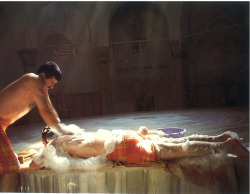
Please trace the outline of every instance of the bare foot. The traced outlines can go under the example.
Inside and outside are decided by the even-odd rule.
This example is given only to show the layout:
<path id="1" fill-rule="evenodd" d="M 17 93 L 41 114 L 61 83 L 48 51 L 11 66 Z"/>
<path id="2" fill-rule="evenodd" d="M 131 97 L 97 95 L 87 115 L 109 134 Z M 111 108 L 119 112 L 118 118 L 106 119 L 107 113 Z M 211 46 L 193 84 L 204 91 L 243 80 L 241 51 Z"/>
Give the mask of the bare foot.
<path id="1" fill-rule="evenodd" d="M 228 131 L 226 132 L 225 132 L 222 134 L 215 137 L 216 142 L 223 142 L 229 139 L 230 138 L 234 138 L 239 139 L 239 137 L 237 133 L 229 131 Z"/>
<path id="2" fill-rule="evenodd" d="M 224 143 L 223 144 L 224 149 L 228 151 L 228 153 L 236 155 L 239 157 L 249 157 L 249 151 L 235 138 L 231 138 L 229 139 Z"/>
<path id="3" fill-rule="evenodd" d="M 223 142 L 229 139 L 229 138 L 233 138 L 229 135 L 231 134 L 225 133 L 222 134 L 218 136 L 216 136 L 217 143 L 218 142 Z"/>

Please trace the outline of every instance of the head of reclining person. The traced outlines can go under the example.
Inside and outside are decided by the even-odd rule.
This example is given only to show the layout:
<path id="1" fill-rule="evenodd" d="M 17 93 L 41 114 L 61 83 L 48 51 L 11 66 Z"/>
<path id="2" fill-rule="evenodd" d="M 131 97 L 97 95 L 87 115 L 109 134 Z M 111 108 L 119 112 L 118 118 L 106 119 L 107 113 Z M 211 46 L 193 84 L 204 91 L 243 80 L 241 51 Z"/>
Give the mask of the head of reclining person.
<path id="1" fill-rule="evenodd" d="M 58 135 L 57 135 L 52 131 L 50 127 L 46 127 L 42 130 L 41 139 L 42 141 L 45 146 L 45 148 L 47 144 L 51 141 L 58 137 Z"/>

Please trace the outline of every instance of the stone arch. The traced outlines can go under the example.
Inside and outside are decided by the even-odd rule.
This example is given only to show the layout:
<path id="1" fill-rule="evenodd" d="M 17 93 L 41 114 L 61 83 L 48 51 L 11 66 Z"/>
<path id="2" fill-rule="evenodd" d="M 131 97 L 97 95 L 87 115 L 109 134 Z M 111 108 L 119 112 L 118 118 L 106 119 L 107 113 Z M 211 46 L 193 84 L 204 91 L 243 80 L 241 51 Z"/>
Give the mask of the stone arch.
<path id="1" fill-rule="evenodd" d="M 44 43 L 47 38 L 51 35 L 56 34 L 61 34 L 66 37 L 74 44 L 92 44 L 92 37 L 91 32 L 88 21 L 83 13 L 74 5 L 78 5 L 67 2 L 51 2 L 46 5 L 41 11 L 37 21 L 38 35 L 38 40 L 40 45 Z"/>
<path id="2" fill-rule="evenodd" d="M 87 9 L 87 5 L 82 2 L 49 2 L 42 8 L 37 20 L 38 38 L 39 50 L 37 60 L 39 64 L 49 60 L 53 60 L 60 65 L 60 67 L 63 73 L 63 78 L 54 90 L 52 94 L 82 93 L 89 90 L 90 84 L 88 84 L 94 75 L 93 57 L 91 52 L 92 50 L 92 34 L 88 19 L 85 15 L 85 9 Z M 85 73 L 87 68 L 90 73 Z M 79 84 L 70 84 L 74 82 Z M 64 55 L 65 52 L 69 53 Z"/>
<path id="3" fill-rule="evenodd" d="M 115 72 L 126 72 L 138 70 L 148 69 L 152 69 L 156 68 L 160 66 L 166 66 L 168 65 L 162 61 L 170 61 L 166 60 L 167 54 L 169 50 L 168 39 L 168 26 L 166 18 L 162 14 L 157 4 L 150 2 L 127 2 L 115 7 L 117 7 L 117 9 L 113 14 L 110 20 L 110 35 L 111 57 L 111 63 L 114 65 L 112 69 Z"/>
<path id="4" fill-rule="evenodd" d="M 111 11 L 109 24 L 110 50 L 110 66 L 112 90 L 112 97 L 114 106 L 114 110 L 119 110 L 119 112 L 141 111 L 150 110 L 158 110 L 160 107 L 164 109 L 168 107 L 166 103 L 161 107 L 162 101 L 168 101 L 169 96 L 167 92 L 162 95 L 162 88 L 167 91 L 170 87 L 170 81 L 167 85 L 159 84 L 159 80 L 168 78 L 169 76 L 172 78 L 176 75 L 169 75 L 174 68 L 172 64 L 173 58 L 171 54 L 171 50 L 169 41 L 168 24 L 165 12 L 162 11 L 158 3 L 152 2 L 124 2 L 119 4 L 115 4 Z M 157 92 L 158 90 L 161 94 L 160 98 Z M 126 93 L 127 98 L 124 97 Z M 175 102 L 171 104 L 178 104 Z"/>

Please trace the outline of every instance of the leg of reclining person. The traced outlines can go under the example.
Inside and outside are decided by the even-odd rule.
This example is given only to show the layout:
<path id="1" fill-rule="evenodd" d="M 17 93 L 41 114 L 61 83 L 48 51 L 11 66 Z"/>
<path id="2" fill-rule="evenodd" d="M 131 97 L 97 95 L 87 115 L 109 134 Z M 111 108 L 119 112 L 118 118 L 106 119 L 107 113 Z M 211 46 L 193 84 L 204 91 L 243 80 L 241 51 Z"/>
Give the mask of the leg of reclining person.
<path id="1" fill-rule="evenodd" d="M 175 159 L 190 156 L 199 156 L 211 154 L 213 153 L 213 151 L 211 143 L 205 142 L 195 142 L 189 141 L 191 142 L 177 143 L 160 143 L 156 144 L 159 146 L 160 159 L 163 160 Z"/>
<path id="2" fill-rule="evenodd" d="M 243 146 L 241 144 L 236 138 L 230 138 L 224 142 L 213 142 L 191 141 L 187 141 L 183 143 L 176 143 L 178 144 L 170 143 L 158 143 L 160 155 L 161 160 L 166 160 L 185 157 L 192 156 L 202 156 L 210 154 L 224 152 L 229 154 L 234 154 L 241 157 L 249 157 L 249 151 Z"/>
<path id="3" fill-rule="evenodd" d="M 166 137 L 161 138 L 160 137 L 161 141 L 171 143 L 179 143 L 187 141 L 185 140 L 194 141 L 213 142 L 223 142 L 230 138 L 235 137 L 239 138 L 238 137 L 238 135 L 236 133 L 232 132 L 226 132 L 224 133 L 216 136 L 202 135 L 193 135 L 177 138 L 164 138 Z"/>
<path id="4" fill-rule="evenodd" d="M 238 137 L 238 135 L 236 133 L 232 132 L 227 132 L 223 133 L 219 135 L 215 136 L 203 135 L 191 135 L 183 138 L 187 138 L 190 141 L 198 141 L 215 142 L 223 142 L 230 138 L 235 137 L 239 138 Z"/>

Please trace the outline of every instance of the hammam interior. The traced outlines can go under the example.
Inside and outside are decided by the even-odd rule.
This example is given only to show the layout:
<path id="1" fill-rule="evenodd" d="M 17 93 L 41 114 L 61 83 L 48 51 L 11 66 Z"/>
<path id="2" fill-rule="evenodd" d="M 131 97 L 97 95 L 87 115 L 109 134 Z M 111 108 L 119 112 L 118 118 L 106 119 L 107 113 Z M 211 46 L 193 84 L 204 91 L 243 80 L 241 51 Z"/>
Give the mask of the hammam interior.
<path id="1" fill-rule="evenodd" d="M 52 2 L 36 1 L 2 1 L 0 5 L 0 151 L 0 188 L 2 192 L 14 190 L 19 192 L 92 193 L 248 193 L 249 173 L 249 9 L 249 2 L 245 1 L 234 2 L 228 1 L 215 2 L 175 1 L 58 1 Z M 29 168 L 35 163 L 39 168 Z M 9 185 L 15 180 L 15 188 Z M 54 136 L 49 136 L 51 129 Z M 44 137 L 42 131 L 48 133 Z"/>

